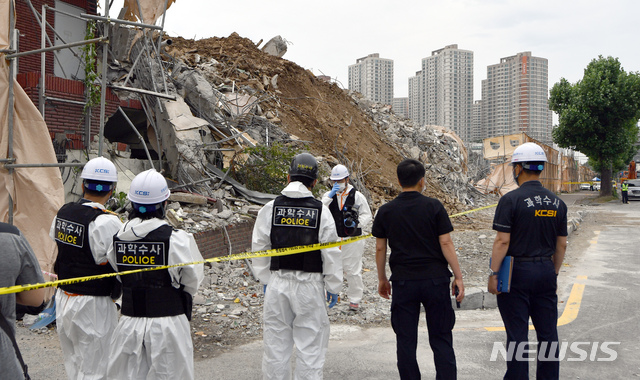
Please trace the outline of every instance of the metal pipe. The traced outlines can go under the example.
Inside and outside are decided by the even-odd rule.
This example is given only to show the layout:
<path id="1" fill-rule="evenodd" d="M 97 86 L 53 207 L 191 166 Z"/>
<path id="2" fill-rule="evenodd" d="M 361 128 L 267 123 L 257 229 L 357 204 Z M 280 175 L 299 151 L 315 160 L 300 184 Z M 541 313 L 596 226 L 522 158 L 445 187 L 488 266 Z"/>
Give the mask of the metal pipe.
<path id="1" fill-rule="evenodd" d="M 42 7 L 42 18 L 40 23 L 41 27 L 41 76 L 39 88 L 39 110 L 44 120 L 45 117 L 45 102 L 44 95 L 45 91 L 46 71 L 46 53 L 44 50 L 46 47 L 46 27 L 45 23 L 46 17 L 46 3 Z"/>
<path id="2" fill-rule="evenodd" d="M 31 0 L 26 0 L 26 2 L 30 8 L 39 24 L 40 22 L 40 14 L 36 11 L 31 2 Z M 54 34 L 58 38 L 62 41 L 63 44 L 66 44 L 66 42 L 54 28 L 45 20 L 45 23 L 48 27 Z M 63 73 L 66 78 L 66 74 L 61 66 L 63 66 L 58 57 L 54 55 L 54 57 L 58 62 Z M 80 61 L 83 61 L 74 50 L 70 49 L 73 55 Z M 50 39 L 48 35 L 46 37 L 48 42 L 50 46 L 54 46 L 53 42 Z M 50 9 L 57 11 L 55 8 L 51 8 L 47 6 Z"/>
<path id="3" fill-rule="evenodd" d="M 67 103 L 79 105 L 83 105 L 82 106 L 86 105 L 86 102 L 77 101 L 60 98 L 48 96 L 45 96 L 45 100 L 50 100 Z"/>
<path id="4" fill-rule="evenodd" d="M 8 163 L 15 162 L 15 158 L 9 158 L 5 159 L 0 159 L 0 163 Z"/>
<path id="5" fill-rule="evenodd" d="M 206 182 L 214 181 L 216 179 L 214 178 L 204 178 L 206 179 L 199 180 L 184 184 L 179 185 L 171 188 L 171 190 L 177 189 L 194 185 Z"/>
<path id="6" fill-rule="evenodd" d="M 106 21 L 111 22 L 117 24 L 121 24 L 135 26 L 143 28 L 147 28 L 156 30 L 160 30 L 163 28 L 159 26 L 141 23 L 133 22 L 119 19 L 109 18 L 107 13 L 107 17 L 97 16 L 92 15 L 83 13 L 80 16 L 90 19 L 102 21 Z M 105 8 L 108 9 L 108 6 Z"/>
<path id="7" fill-rule="evenodd" d="M 99 121 L 99 133 L 98 156 L 102 156 L 104 140 L 105 109 L 106 105 L 107 67 L 108 44 L 106 42 L 103 46 L 102 64 L 101 87 L 101 97 Z M 110 26 L 109 17 L 109 2 L 105 1 L 105 11 L 106 19 L 104 25 L 104 36 L 108 39 Z"/>
<path id="8" fill-rule="evenodd" d="M 86 19 L 80 16 L 69 13 L 46 5 L 44 6 L 48 9 L 52 10 L 52 11 L 66 15 L 70 17 L 78 19 L 82 21 L 86 21 Z"/>
<path id="9" fill-rule="evenodd" d="M 8 103 L 8 145 L 7 160 L 14 161 L 13 154 L 13 140 L 14 118 L 14 82 L 13 78 L 14 72 L 14 67 L 13 62 L 9 66 L 9 80 Z M 15 48 L 14 43 L 15 22 L 14 17 L 14 6 L 13 1 L 10 1 L 9 14 L 9 38 L 10 48 Z M 9 191 L 8 196 L 9 200 L 8 209 L 8 223 L 13 226 L 13 202 L 12 195 Z M 9 177 L 12 177 L 13 171 L 11 168 L 7 168 Z"/>
<path id="10" fill-rule="evenodd" d="M 150 122 L 152 127 L 153 127 L 156 138 L 158 159 L 158 166 L 160 169 L 163 167 L 162 160 L 162 147 L 159 135 L 159 131 L 154 118 L 149 111 L 147 106 L 145 102 L 145 98 L 142 97 L 140 102 L 144 111 L 148 121 Z"/>
<path id="11" fill-rule="evenodd" d="M 39 164 L 4 164 L 5 168 L 11 169 L 20 168 L 38 168 L 59 167 L 81 167 L 85 165 L 85 163 L 57 163 L 53 164 L 49 163 L 41 163 Z"/>
<path id="12" fill-rule="evenodd" d="M 111 85 L 108 87 L 110 87 L 117 90 L 127 91 L 145 94 L 167 99 L 176 101 L 176 96 L 174 95 L 170 95 L 152 91 L 141 89 L 129 87 L 124 87 L 115 85 Z"/>
<path id="13" fill-rule="evenodd" d="M 122 114 L 125 119 L 132 128 L 138 137 L 143 146 L 152 168 L 155 168 L 153 162 L 151 158 L 150 153 L 142 136 L 126 114 L 121 107 L 118 107 L 118 111 Z"/>
<path id="14" fill-rule="evenodd" d="M 42 53 L 64 49 L 98 42 L 108 41 L 108 38 L 104 37 L 100 37 L 98 38 L 74 42 L 63 45 L 53 46 L 47 48 L 18 53 L 7 55 L 5 59 L 11 59 L 29 55 L 34 54 Z"/>
<path id="15" fill-rule="evenodd" d="M 164 11 L 162 16 L 161 27 L 161 31 L 165 30 L 164 29 L 165 20 L 166 16 L 166 12 L 168 7 L 168 0 L 165 0 L 165 4 Z M 157 50 L 160 51 L 161 47 L 162 38 L 162 34 L 161 32 L 158 38 L 158 45 Z"/>

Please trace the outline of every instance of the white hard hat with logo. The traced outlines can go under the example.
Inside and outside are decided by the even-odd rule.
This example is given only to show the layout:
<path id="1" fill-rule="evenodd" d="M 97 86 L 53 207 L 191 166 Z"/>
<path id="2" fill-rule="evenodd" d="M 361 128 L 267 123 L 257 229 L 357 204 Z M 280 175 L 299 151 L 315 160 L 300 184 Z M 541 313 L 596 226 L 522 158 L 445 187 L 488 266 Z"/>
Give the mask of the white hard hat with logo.
<path id="1" fill-rule="evenodd" d="M 542 170 L 545 165 L 527 165 L 527 163 L 534 162 L 547 162 L 546 152 L 538 145 L 531 142 L 527 142 L 517 147 L 514 151 L 511 162 L 512 166 L 516 164 L 521 163 L 525 169 L 534 170 Z"/>
<path id="2" fill-rule="evenodd" d="M 160 203 L 169 198 L 170 194 L 166 180 L 163 176 L 154 169 L 150 169 L 139 174 L 132 180 L 127 198 L 132 202 L 139 204 L 151 205 Z"/>
<path id="3" fill-rule="evenodd" d="M 339 164 L 335 166 L 334 166 L 331 172 L 330 179 L 331 180 L 336 181 L 341 180 L 347 177 L 349 177 L 349 172 L 346 166 L 342 165 L 343 164 Z"/>
<path id="4" fill-rule="evenodd" d="M 86 163 L 81 174 L 81 178 L 86 180 L 90 180 L 108 182 L 117 182 L 118 179 L 117 172 L 115 165 L 109 160 L 103 157 L 99 157 L 92 159 Z"/>

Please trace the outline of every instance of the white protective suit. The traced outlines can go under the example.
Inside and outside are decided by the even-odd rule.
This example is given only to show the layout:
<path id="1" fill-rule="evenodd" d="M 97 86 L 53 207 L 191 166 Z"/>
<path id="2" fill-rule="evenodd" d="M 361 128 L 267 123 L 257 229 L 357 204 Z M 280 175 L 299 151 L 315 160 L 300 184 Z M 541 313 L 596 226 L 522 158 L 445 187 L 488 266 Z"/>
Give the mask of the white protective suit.
<path id="1" fill-rule="evenodd" d="M 362 259 L 364 248 L 365 240 L 359 240 L 359 241 L 341 246 L 342 256 L 342 265 L 348 285 L 347 294 L 350 303 L 359 304 L 362 298 L 364 287 L 362 277 Z M 342 209 L 350 191 L 355 191 L 354 209 L 358 212 L 358 227 L 363 229 L 363 233 L 370 228 L 369 224 L 372 220 L 372 214 L 365 196 L 360 192 L 355 190 L 351 184 L 348 184 L 344 191 L 336 194 L 339 203 L 340 209 Z M 328 207 L 334 198 L 329 198 L 329 192 L 326 192 L 322 198 L 323 204 Z"/>
<path id="2" fill-rule="evenodd" d="M 323 265 L 323 274 L 292 270 L 270 271 L 270 257 L 252 259 L 253 268 L 261 283 L 267 285 L 263 311 L 263 338 L 264 352 L 262 365 L 263 379 L 291 379 L 290 359 L 295 345 L 297 352 L 294 378 L 307 380 L 322 379 L 324 363 L 329 341 L 329 322 L 325 294 L 324 290 L 337 294 L 342 287 L 342 269 L 340 265 L 340 250 L 337 248 L 321 249 Z M 271 235 L 273 200 L 264 206 L 258 214 L 253 231 L 252 251 L 271 249 L 270 233 Z M 319 236 L 319 243 L 338 241 L 334 221 L 327 207 L 322 207 Z M 300 182 L 290 182 L 281 193 L 290 198 L 313 197 L 312 193 Z"/>
<path id="3" fill-rule="evenodd" d="M 111 348 L 108 360 L 108 379 L 120 380 L 153 379 L 194 379 L 193 348 L 190 332 L 190 325 L 185 314 L 174 316 L 153 318 L 133 317 L 122 315 L 111 340 Z M 203 259 L 192 234 L 179 230 L 173 230 L 168 253 L 168 265 L 198 261 Z M 183 290 L 194 296 L 203 278 L 203 264 L 168 268 L 174 288 L 184 285 Z M 166 224 L 166 221 L 155 218 L 146 220 L 136 218 L 127 222 L 117 234 L 118 238 L 124 241 L 135 241 L 145 237 L 148 233 Z M 115 253 L 112 244 L 108 254 L 109 262 L 117 270 Z"/>
<path id="4" fill-rule="evenodd" d="M 56 305 L 56 324 L 64 359 L 65 370 L 69 379 L 106 379 L 107 363 L 104 358 L 109 352 L 109 343 L 113 332 L 118 322 L 118 313 L 116 305 L 110 296 L 103 296 L 81 295 L 69 293 L 59 288 L 56 293 L 55 299 Z M 107 252 L 114 236 L 123 224 L 115 214 L 105 214 L 99 216 L 88 225 L 89 242 L 95 263 L 107 265 Z M 83 203 L 83 206 L 105 209 L 102 204 L 94 202 Z M 50 230 L 50 236 L 55 242 L 55 227 L 56 221 L 55 217 Z"/>

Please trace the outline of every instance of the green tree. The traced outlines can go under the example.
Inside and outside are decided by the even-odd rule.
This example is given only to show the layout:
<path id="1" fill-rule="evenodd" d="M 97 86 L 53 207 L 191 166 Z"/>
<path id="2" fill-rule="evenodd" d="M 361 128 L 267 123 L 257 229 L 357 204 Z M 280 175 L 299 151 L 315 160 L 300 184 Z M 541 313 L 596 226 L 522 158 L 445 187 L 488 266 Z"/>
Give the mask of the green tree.
<path id="1" fill-rule="evenodd" d="M 588 156 L 594 169 L 601 173 L 602 184 L 600 194 L 612 194 L 612 170 L 628 159 L 632 146 L 637 141 L 638 129 L 637 123 L 640 116 L 640 73 L 626 73 L 617 58 L 599 56 L 598 58 L 591 61 L 585 70 L 583 79 L 571 85 L 564 77 L 550 91 L 549 108 L 559 114 L 559 124 L 553 131 L 553 139 L 560 147 L 576 149 Z"/>

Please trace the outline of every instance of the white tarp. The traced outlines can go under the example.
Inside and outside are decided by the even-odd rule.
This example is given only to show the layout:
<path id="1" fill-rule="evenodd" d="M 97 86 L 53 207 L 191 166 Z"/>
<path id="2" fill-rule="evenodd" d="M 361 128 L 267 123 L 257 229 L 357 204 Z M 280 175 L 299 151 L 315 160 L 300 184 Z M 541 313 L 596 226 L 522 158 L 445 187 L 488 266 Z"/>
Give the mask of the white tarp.
<path id="1" fill-rule="evenodd" d="M 11 175 L 4 165 L 0 164 L 0 220 L 7 222 L 9 215 L 9 194 L 14 201 L 13 222 L 24 234 L 37 256 L 42 269 L 52 273 L 57 251 L 56 246 L 49 236 L 51 223 L 57 212 L 64 202 L 64 189 L 59 167 L 43 168 L 16 168 Z M 55 154 L 48 129 L 38 110 L 18 83 L 14 81 L 13 150 L 13 156 L 16 164 L 58 163 Z M 9 142 L 9 121 L 8 117 L 9 103 L 9 68 L 4 54 L 0 54 L 0 158 L 4 159 L 8 158 Z M 3 19 L 0 23 L 0 49 L 7 49 L 9 28 L 4 27 L 9 24 L 9 0 L 0 0 L 0 13 Z M 48 296 L 53 293 L 50 289 Z"/>

